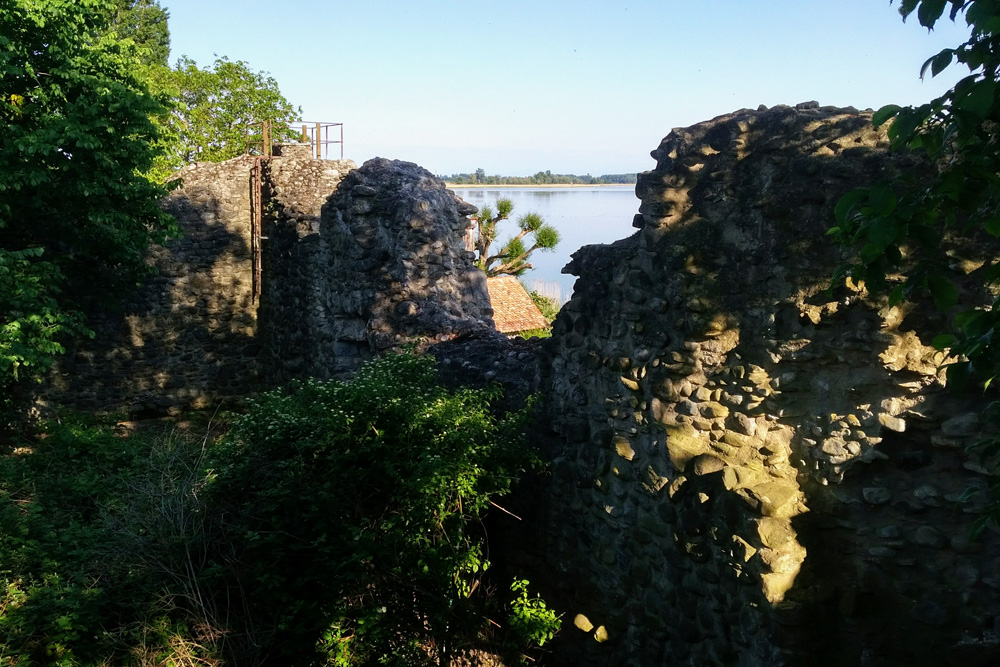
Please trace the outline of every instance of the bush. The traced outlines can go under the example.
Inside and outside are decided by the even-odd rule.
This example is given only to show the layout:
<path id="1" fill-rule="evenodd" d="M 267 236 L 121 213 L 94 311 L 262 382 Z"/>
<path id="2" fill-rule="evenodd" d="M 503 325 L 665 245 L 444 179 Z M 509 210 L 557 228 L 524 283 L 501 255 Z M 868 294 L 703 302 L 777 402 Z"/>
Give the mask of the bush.
<path id="1" fill-rule="evenodd" d="M 439 384 L 432 358 L 396 355 L 368 364 L 350 383 L 307 381 L 262 397 L 249 414 L 239 420 L 215 454 L 215 476 L 210 491 L 233 515 L 228 541 L 240 545 L 243 567 L 232 570 L 231 590 L 247 590 L 247 580 L 254 583 L 247 604 L 253 615 L 274 614 L 274 635 L 266 641 L 275 647 L 312 647 L 336 664 L 447 664 L 451 656 L 478 646 L 494 604 L 485 572 L 489 565 L 478 522 L 494 497 L 506 493 L 531 460 L 523 442 L 524 411 L 497 418 L 489 411 L 500 390 L 446 390 Z M 301 661 L 303 656 L 288 654 L 283 659 Z"/>
<path id="2" fill-rule="evenodd" d="M 203 475 L 189 464 L 197 460 L 194 444 L 175 435 L 125 437 L 111 427 L 80 419 L 46 425 L 38 439 L 0 457 L 0 665 L 102 665 L 108 656 L 121 656 L 123 662 L 140 643 L 156 653 L 163 647 L 150 644 L 190 644 L 182 632 L 183 618 L 172 600 L 179 589 L 171 577 L 178 571 L 177 556 L 163 549 L 156 537 L 177 531 L 177 519 L 146 511 L 156 498 L 149 490 L 153 484 L 165 489 L 165 495 L 189 504 L 186 494 L 180 492 L 171 462 L 182 461 L 193 481 Z"/>
<path id="3" fill-rule="evenodd" d="M 533 290 L 528 293 L 541 313 L 550 324 L 554 321 L 561 307 L 558 300 L 554 298 L 546 296 L 537 291 Z"/>
<path id="4" fill-rule="evenodd" d="M 486 542 L 479 521 L 490 506 L 533 461 L 524 443 L 525 411 L 496 417 L 490 410 L 500 390 L 446 390 L 439 384 L 432 358 L 398 354 L 368 364 L 349 382 L 303 381 L 261 396 L 217 444 L 171 432 L 123 436 L 110 427 L 78 422 L 51 425 L 33 445 L 0 458 L 0 665 L 257 665 L 266 663 L 306 665 L 447 664 L 453 656 L 484 650 L 520 657 L 522 649 L 548 640 L 559 626 L 559 619 L 519 581 L 506 599 L 491 593 L 511 587 L 490 579 Z M 502 632 L 491 630 L 506 618 Z"/>

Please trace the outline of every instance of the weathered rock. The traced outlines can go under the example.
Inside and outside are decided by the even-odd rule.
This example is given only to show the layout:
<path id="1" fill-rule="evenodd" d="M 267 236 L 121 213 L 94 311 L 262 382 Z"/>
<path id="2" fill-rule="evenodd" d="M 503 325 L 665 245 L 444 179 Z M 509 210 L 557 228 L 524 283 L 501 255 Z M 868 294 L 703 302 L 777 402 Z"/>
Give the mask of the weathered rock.
<path id="1" fill-rule="evenodd" d="M 884 487 L 865 487 L 863 490 L 863 496 L 866 502 L 871 505 L 881 505 L 887 503 L 891 500 L 892 496 L 891 490 Z"/>

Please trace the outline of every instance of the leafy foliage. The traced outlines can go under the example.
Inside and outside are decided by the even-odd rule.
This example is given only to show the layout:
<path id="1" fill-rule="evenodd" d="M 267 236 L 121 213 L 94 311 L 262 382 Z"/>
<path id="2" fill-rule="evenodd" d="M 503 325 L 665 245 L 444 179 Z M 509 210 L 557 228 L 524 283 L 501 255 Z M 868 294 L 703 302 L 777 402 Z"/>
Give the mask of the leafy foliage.
<path id="1" fill-rule="evenodd" d="M 508 587 L 491 579 L 486 541 L 478 520 L 532 459 L 523 444 L 524 413 L 495 418 L 489 413 L 497 391 L 447 391 L 438 384 L 433 359 L 402 355 L 368 364 L 351 383 L 304 381 L 261 397 L 218 444 L 167 433 L 124 434 L 115 429 L 72 420 L 49 425 L 45 437 L 20 450 L 0 454 L 0 665 L 116 665 L 147 658 L 152 664 L 294 664 L 298 665 L 445 664 L 463 652 L 485 648 L 519 659 L 522 650 L 546 642 L 559 627 L 559 617 L 517 580 L 509 596 L 496 593 Z M 491 634 L 492 620 L 506 627 L 499 635 Z"/>
<path id="2" fill-rule="evenodd" d="M 262 569 L 249 571 L 261 588 L 249 603 L 251 609 L 281 609 L 274 647 L 304 645 L 308 637 L 327 636 L 316 648 L 338 664 L 447 664 L 450 657 L 477 645 L 493 603 L 485 573 L 489 565 L 483 537 L 475 527 L 495 496 L 504 494 L 529 460 L 522 443 L 525 414 L 512 414 L 498 420 L 489 413 L 496 391 L 446 391 L 437 382 L 432 359 L 403 355 L 377 361 L 363 368 L 350 383 L 305 382 L 263 397 L 248 416 L 238 421 L 219 452 L 213 494 L 237 501 L 231 541 L 246 548 L 244 558 Z"/>
<path id="3" fill-rule="evenodd" d="M 550 324 L 554 321 L 560 309 L 560 305 L 557 299 L 546 296 L 537 291 L 533 290 L 528 293 L 539 310 Z"/>
<path id="4" fill-rule="evenodd" d="M 161 7 L 157 0 L 114 0 L 111 27 L 120 38 L 131 39 L 139 49 L 140 61 L 147 66 L 168 66 L 170 40 L 168 24 L 168 12 Z"/>
<path id="5" fill-rule="evenodd" d="M 170 619 L 171 603 L 161 594 L 167 583 L 164 573 L 145 561 L 177 557 L 164 550 L 142 552 L 143 543 L 179 527 L 176 515 L 173 522 L 126 524 L 117 519 L 154 500 L 139 490 L 173 485 L 180 480 L 167 471 L 172 460 L 193 459 L 195 451 L 185 441 L 169 437 L 154 441 L 138 436 L 123 438 L 112 429 L 75 419 L 46 426 L 44 439 L 0 457 L 0 599 L 0 646 L 0 665 L 102 665 L 104 657 L 129 652 L 142 643 L 150 653 L 183 643 L 183 618 Z"/>
<path id="6" fill-rule="evenodd" d="M 1000 4 L 991 0 L 902 0 L 899 10 L 904 20 L 916 13 L 919 24 L 931 30 L 946 14 L 952 22 L 962 16 L 972 33 L 967 41 L 955 48 L 945 49 L 925 62 L 920 75 L 937 75 L 956 62 L 971 72 L 942 96 L 917 107 L 886 106 L 874 113 L 875 126 L 891 123 L 887 132 L 894 150 L 915 150 L 937 168 L 934 178 L 896 186 L 883 183 L 847 194 L 836 206 L 836 226 L 829 231 L 838 241 L 858 248 L 858 260 L 840 271 L 872 289 L 890 289 L 890 304 L 922 293 L 929 295 L 940 310 L 952 313 L 952 329 L 936 337 L 932 344 L 958 358 L 946 368 L 950 386 L 961 388 L 973 380 L 986 390 L 1000 372 L 1000 349 L 993 337 L 1000 328 L 1000 297 L 986 298 L 987 303 L 960 300 L 964 292 L 956 288 L 956 282 L 964 279 L 945 252 L 943 238 L 965 239 L 968 245 L 995 248 L 1000 232 L 1000 145 L 997 134 L 1000 123 Z M 1000 262 L 993 256 L 978 270 L 968 275 L 989 294 L 1000 295 Z M 1000 439 L 994 438 L 976 445 L 986 461 L 1000 464 Z M 1000 517 L 1000 504 L 995 505 L 977 524 L 977 530 Z M 986 418 L 995 421 L 1000 414 L 1000 406 L 994 401 L 986 411 Z M 994 476 L 994 496 L 1000 499 L 1000 479 Z"/>
<path id="7" fill-rule="evenodd" d="M 278 132 L 274 139 L 295 138 L 299 135 L 290 129 L 289 124 L 300 117 L 301 110 L 292 106 L 281 93 L 274 78 L 263 72 L 254 72 L 245 61 L 232 61 L 225 57 L 218 58 L 210 67 L 200 68 L 195 61 L 185 57 L 177 61 L 175 68 L 159 68 L 151 73 L 153 85 L 167 94 L 171 101 L 164 128 L 167 139 L 164 144 L 165 155 L 157 164 L 157 176 L 164 177 L 178 167 L 197 161 L 222 161 L 244 154 L 247 148 L 247 135 L 249 131 L 251 143 L 261 141 L 260 130 L 252 128 L 265 120 L 276 121 Z"/>
<path id="8" fill-rule="evenodd" d="M 493 255 L 489 254 L 498 232 L 497 227 L 498 223 L 508 219 L 513 210 L 513 202 L 508 198 L 499 198 L 495 204 L 496 210 L 490 205 L 483 206 L 474 218 L 476 223 L 475 250 L 477 256 L 476 265 L 491 277 L 502 275 L 520 275 L 533 267 L 527 261 L 530 255 L 537 250 L 552 250 L 558 243 L 560 238 L 557 229 L 545 223 L 539 214 L 529 212 L 517 219 L 518 233 L 506 241 L 498 253 Z M 530 248 L 524 244 L 526 238 L 532 242 Z"/>
<path id="9" fill-rule="evenodd" d="M 554 637 L 559 627 L 559 616 L 553 610 L 549 609 L 541 598 L 530 596 L 528 588 L 529 582 L 525 580 L 515 580 L 511 585 L 511 590 L 515 595 L 511 608 L 509 623 L 511 630 L 518 641 L 526 645 L 543 645 Z"/>
<path id="10" fill-rule="evenodd" d="M 60 350 L 59 336 L 82 331 L 79 306 L 99 294 L 109 296 L 130 285 L 147 270 L 142 260 L 149 242 L 162 240 L 173 228 L 173 220 L 159 209 L 158 202 L 166 192 L 143 176 L 152 166 L 159 134 L 151 118 L 164 109 L 134 73 L 137 55 L 133 42 L 109 35 L 107 5 L 99 0 L 0 0 L 0 282 L 7 288 L 0 292 L 0 367 L 5 382 L 23 367 L 44 368 Z"/>
<path id="11" fill-rule="evenodd" d="M 90 333 L 82 325 L 82 316 L 75 312 L 62 309 L 57 299 L 62 278 L 58 268 L 50 262 L 37 261 L 43 253 L 42 248 L 29 248 L 18 251 L 0 250 L 0 312 L 8 314 L 0 327 L 0 376 L 18 379 L 20 369 L 41 370 L 48 366 L 55 355 L 65 352 L 60 340 L 69 335 L 78 335 Z"/>
<path id="12" fill-rule="evenodd" d="M 1000 115 L 1000 98 L 996 97 L 1000 57 L 1000 5 L 981 0 L 904 0 L 899 9 L 904 18 L 916 11 L 920 24 L 931 29 L 949 8 L 952 21 L 963 14 L 972 31 L 970 39 L 956 49 L 946 49 L 926 61 L 920 73 L 938 74 L 954 61 L 967 66 L 972 73 L 939 98 L 918 107 L 885 106 L 873 116 L 876 127 L 891 121 L 888 132 L 894 150 L 917 150 L 938 167 L 938 174 L 928 181 L 901 187 L 883 183 L 849 193 L 836 205 L 836 226 L 829 231 L 838 241 L 859 248 L 857 263 L 842 268 L 840 275 L 848 275 L 876 290 L 887 286 L 887 276 L 901 276 L 891 288 L 890 304 L 920 293 L 929 294 L 942 311 L 961 305 L 964 310 L 954 317 L 955 333 L 937 338 L 935 344 L 964 358 L 949 368 L 949 379 L 958 384 L 975 375 L 988 384 L 1000 369 L 998 353 L 992 345 L 992 333 L 1000 315 L 1000 301 L 982 309 L 976 304 L 959 304 L 960 293 L 954 284 L 959 275 L 943 248 L 945 235 L 1000 237 L 1000 153 L 995 136 Z M 985 286 L 998 286 L 1000 265 L 993 261 L 976 274 Z"/>

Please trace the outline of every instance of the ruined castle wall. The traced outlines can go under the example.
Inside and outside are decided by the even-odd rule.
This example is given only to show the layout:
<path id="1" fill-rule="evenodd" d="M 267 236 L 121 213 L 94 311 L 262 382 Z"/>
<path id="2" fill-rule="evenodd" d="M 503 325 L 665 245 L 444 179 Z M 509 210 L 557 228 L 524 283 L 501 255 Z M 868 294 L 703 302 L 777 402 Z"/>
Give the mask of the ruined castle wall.
<path id="1" fill-rule="evenodd" d="M 259 376 L 256 305 L 252 303 L 249 178 L 253 158 L 238 158 L 221 164 L 201 163 L 183 169 L 184 188 L 174 191 L 163 205 L 176 218 L 183 235 L 151 249 L 147 261 L 155 273 L 118 308 L 92 315 L 87 323 L 96 333 L 95 339 L 78 341 L 56 365 L 41 393 L 40 406 L 71 407 L 84 410 L 131 409 L 164 410 L 183 405 L 205 407 L 218 398 L 245 395 L 258 385 Z"/>
<path id="2" fill-rule="evenodd" d="M 460 333 L 493 327 L 484 273 L 475 268 L 462 240 L 468 215 L 476 210 L 446 189 L 443 182 L 413 163 L 375 159 L 348 174 L 322 207 L 321 221 L 293 225 L 286 209 L 266 229 L 270 246 L 266 257 L 263 305 L 270 323 L 269 346 L 277 382 L 297 376 L 334 377 L 355 369 L 361 361 L 391 347 L 424 340 L 443 340 Z"/>
<path id="3" fill-rule="evenodd" d="M 151 249 L 148 260 L 155 273 L 115 311 L 96 314 L 89 320 L 97 335 L 92 341 L 82 341 L 58 364 L 36 400 L 41 408 L 69 407 L 91 411 L 176 412 L 185 408 L 205 408 L 227 399 L 239 399 L 294 378 L 339 376 L 379 350 L 425 339 L 445 339 L 460 332 L 491 327 L 489 301 L 484 278 L 464 248 L 463 235 L 472 208 L 450 193 L 439 179 L 413 164 L 374 159 L 358 170 L 353 162 L 284 157 L 261 160 L 262 217 L 261 294 L 255 299 L 251 234 L 251 181 L 255 158 L 241 157 L 222 163 L 198 163 L 182 170 L 183 185 L 163 205 L 177 220 L 182 236 Z"/>
<path id="4" fill-rule="evenodd" d="M 997 650 L 995 645 L 964 641 L 963 637 L 987 638 L 1000 611 L 996 535 L 971 545 L 967 533 L 984 499 L 985 480 L 961 448 L 980 433 L 977 399 L 950 394 L 942 387 L 941 355 L 925 343 L 935 325 L 933 310 L 891 308 L 862 290 L 825 291 L 842 255 L 825 237 L 836 199 L 854 187 L 923 168 L 904 156 L 890 157 L 885 137 L 870 127 L 870 115 L 808 104 L 735 113 L 671 133 L 653 154 L 658 166 L 639 176 L 638 234 L 614 244 L 581 248 L 567 269 L 579 277 L 574 295 L 556 320 L 547 380 L 551 421 L 562 445 L 554 452 L 544 528 L 535 552 L 550 563 L 548 583 L 575 626 L 565 631 L 556 664 L 843 665 L 940 664 L 941 656 Z"/>
<path id="5" fill-rule="evenodd" d="M 355 270 L 328 271 L 327 293 L 334 294 L 360 284 L 374 298 L 367 309 L 369 340 L 374 349 L 382 350 L 417 339 L 446 339 L 457 333 L 493 329 L 492 314 L 484 273 L 473 265 L 474 254 L 465 250 L 464 235 L 469 224 L 467 216 L 476 212 L 476 208 L 458 198 L 442 181 L 414 163 L 375 158 L 350 175 L 324 212 L 324 224 L 341 232 L 327 235 L 326 253 L 331 263 L 345 252 L 357 252 L 361 263 Z M 353 318 L 353 304 L 330 304 L 331 311 Z"/>

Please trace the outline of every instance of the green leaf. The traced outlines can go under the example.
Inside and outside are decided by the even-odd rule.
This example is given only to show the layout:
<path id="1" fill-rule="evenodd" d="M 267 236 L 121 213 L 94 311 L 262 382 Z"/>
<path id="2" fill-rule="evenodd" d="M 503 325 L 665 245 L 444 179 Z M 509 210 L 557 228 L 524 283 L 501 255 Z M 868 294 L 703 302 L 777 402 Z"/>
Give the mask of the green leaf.
<path id="1" fill-rule="evenodd" d="M 905 145 L 909 143 L 913 138 L 916 129 L 923 119 L 919 115 L 914 109 L 904 108 L 899 111 L 888 131 L 888 135 L 894 146 Z"/>
<path id="2" fill-rule="evenodd" d="M 985 267 L 982 271 L 983 281 L 989 283 L 1000 280 L 1000 262 L 998 262 Z"/>
<path id="3" fill-rule="evenodd" d="M 869 202 L 875 214 L 881 216 L 889 216 L 896 209 L 897 203 L 897 198 L 895 193 L 889 185 L 882 183 L 872 187 L 869 192 Z"/>
<path id="4" fill-rule="evenodd" d="M 904 20 L 912 13 L 917 6 L 919 0 L 902 0 L 898 11 Z"/>
<path id="5" fill-rule="evenodd" d="M 893 219 L 885 218 L 877 218 L 868 225 L 867 232 L 867 237 L 871 245 L 880 253 L 896 240 L 898 231 L 896 223 Z"/>
<path id="6" fill-rule="evenodd" d="M 868 190 L 864 188 L 860 188 L 849 191 L 838 200 L 835 206 L 834 212 L 837 225 L 844 226 L 848 215 L 862 202 L 868 197 Z"/>
<path id="7" fill-rule="evenodd" d="M 972 114 L 977 118 L 981 120 L 986 118 L 989 114 L 994 102 L 996 89 L 996 81 L 982 80 L 976 82 L 970 87 L 965 95 L 956 99 L 955 104 L 956 108 L 966 111 Z"/>
<path id="8" fill-rule="evenodd" d="M 879 127 L 887 121 L 895 116 L 902 107 L 895 104 L 890 104 L 880 108 L 880 109 L 873 114 L 872 121 L 874 127 Z"/>
<path id="9" fill-rule="evenodd" d="M 950 65 L 954 57 L 954 50 L 950 49 L 944 49 L 939 53 L 926 61 L 920 69 L 920 78 L 923 79 L 929 67 L 933 78 Z"/>
<path id="10" fill-rule="evenodd" d="M 957 340 L 955 336 L 951 334 L 941 334 L 936 336 L 932 339 L 931 344 L 934 348 L 940 351 L 943 351 L 953 346 Z"/>
<path id="11" fill-rule="evenodd" d="M 901 284 L 900 285 L 896 285 L 890 293 L 888 300 L 888 304 L 890 307 L 896 305 L 902 301 L 904 296 L 905 290 L 905 286 Z"/>
<path id="12" fill-rule="evenodd" d="M 945 311 L 955 306 L 958 301 L 958 290 L 951 281 L 936 274 L 930 274 L 927 280 L 928 288 L 932 296 L 936 306 L 940 310 Z"/>
<path id="13" fill-rule="evenodd" d="M 947 0 L 921 0 L 919 8 L 917 11 L 920 24 L 929 29 L 933 28 L 935 24 L 940 17 L 947 3 Z"/>
<path id="14" fill-rule="evenodd" d="M 971 369 L 968 362 L 957 362 L 945 366 L 947 382 L 950 389 L 961 391 L 967 387 L 971 377 Z"/>

